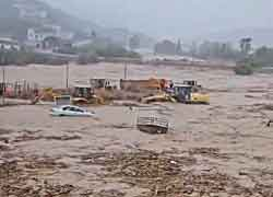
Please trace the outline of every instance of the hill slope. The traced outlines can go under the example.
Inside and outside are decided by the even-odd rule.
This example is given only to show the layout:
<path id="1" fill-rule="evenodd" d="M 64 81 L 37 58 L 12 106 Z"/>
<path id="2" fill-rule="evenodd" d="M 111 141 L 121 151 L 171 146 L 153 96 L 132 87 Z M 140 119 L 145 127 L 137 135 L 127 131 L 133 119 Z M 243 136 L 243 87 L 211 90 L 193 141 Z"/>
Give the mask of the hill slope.
<path id="1" fill-rule="evenodd" d="M 44 3 L 36 0 L 0 0 L 0 35 L 12 36 L 20 40 L 25 40 L 26 32 L 29 27 L 39 27 L 44 24 L 53 24 L 61 26 L 63 29 L 77 33 L 81 33 L 88 28 L 97 28 L 97 26 L 87 21 L 81 20 L 77 18 L 63 12 L 61 10 L 55 9 Z"/>

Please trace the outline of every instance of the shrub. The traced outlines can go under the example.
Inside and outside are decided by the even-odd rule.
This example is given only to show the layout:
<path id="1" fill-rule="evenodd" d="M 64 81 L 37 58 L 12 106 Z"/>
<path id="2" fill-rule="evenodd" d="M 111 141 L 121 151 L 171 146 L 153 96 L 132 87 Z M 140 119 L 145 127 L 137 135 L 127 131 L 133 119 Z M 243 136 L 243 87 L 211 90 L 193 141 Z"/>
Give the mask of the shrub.
<path id="1" fill-rule="evenodd" d="M 115 57 L 136 58 L 140 58 L 140 56 L 138 53 L 131 51 L 126 50 L 125 48 L 116 44 L 110 43 L 105 43 L 101 44 L 97 43 L 98 44 L 91 44 L 78 48 L 78 52 L 85 54 L 96 54 L 97 56 L 104 57 Z"/>
<path id="2" fill-rule="evenodd" d="M 84 53 L 85 54 L 80 54 L 78 58 L 77 63 L 81 65 L 84 65 L 92 63 L 97 63 L 98 61 L 98 56 L 95 54 L 94 53 L 90 54 Z"/>
<path id="3" fill-rule="evenodd" d="M 254 69 L 252 65 L 247 64 L 245 65 L 239 65 L 234 68 L 234 72 L 238 75 L 252 75 L 254 71 Z"/>
<path id="4" fill-rule="evenodd" d="M 55 57 L 49 55 L 39 54 L 22 50 L 20 51 L 0 51 L 0 60 L 1 60 L 0 64 L 11 65 L 19 65 L 36 64 L 40 64 L 59 65 L 66 64 L 67 62 L 67 60 L 65 58 Z"/>

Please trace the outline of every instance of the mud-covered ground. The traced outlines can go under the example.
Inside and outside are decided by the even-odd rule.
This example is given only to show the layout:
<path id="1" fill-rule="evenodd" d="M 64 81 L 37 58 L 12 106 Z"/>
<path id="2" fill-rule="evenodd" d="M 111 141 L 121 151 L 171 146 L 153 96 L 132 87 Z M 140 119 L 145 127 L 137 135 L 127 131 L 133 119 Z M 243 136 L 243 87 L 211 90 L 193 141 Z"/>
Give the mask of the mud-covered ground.
<path id="1" fill-rule="evenodd" d="M 134 107 L 133 110 L 124 106 L 112 106 L 90 107 L 99 116 L 98 120 L 87 118 L 54 118 L 49 115 L 50 105 L 25 106 L 17 106 L 0 108 L 0 196 L 27 197 L 108 197 L 151 197 L 224 196 L 259 196 L 268 197 L 273 196 L 273 128 L 266 127 L 267 121 L 273 117 L 273 86 L 272 75 L 258 74 L 248 77 L 235 76 L 231 71 L 198 69 L 185 69 L 174 67 L 152 67 L 147 65 L 141 66 L 130 65 L 129 77 L 134 78 L 162 77 L 181 81 L 185 79 L 194 79 L 210 90 L 211 98 L 211 105 L 190 105 L 163 103 Z M 30 66 L 21 68 L 15 67 L 8 68 L 8 78 L 10 82 L 20 79 L 36 82 L 43 86 L 63 87 L 63 67 L 48 67 Z M 171 123 L 171 131 L 166 135 L 151 135 L 140 132 L 135 127 L 136 116 L 144 111 L 149 111 L 168 118 Z M 81 67 L 71 66 L 71 82 L 78 79 L 87 79 L 93 77 L 106 77 L 118 79 L 123 75 L 123 65 L 101 64 Z"/>

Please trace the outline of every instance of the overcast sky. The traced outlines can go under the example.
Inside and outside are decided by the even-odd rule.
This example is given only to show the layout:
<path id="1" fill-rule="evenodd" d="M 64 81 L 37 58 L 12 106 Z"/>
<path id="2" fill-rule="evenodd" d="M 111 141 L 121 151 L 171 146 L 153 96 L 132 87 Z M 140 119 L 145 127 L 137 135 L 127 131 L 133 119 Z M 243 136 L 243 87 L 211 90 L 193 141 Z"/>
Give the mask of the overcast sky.
<path id="1" fill-rule="evenodd" d="M 158 37 L 188 37 L 206 34 L 213 32 L 249 27 L 268 27 L 273 28 L 273 0 L 44 0 L 64 9 L 64 10 L 73 14 L 79 17 L 91 20 L 101 25 L 109 27 L 124 27 L 136 31 L 140 31 Z"/>

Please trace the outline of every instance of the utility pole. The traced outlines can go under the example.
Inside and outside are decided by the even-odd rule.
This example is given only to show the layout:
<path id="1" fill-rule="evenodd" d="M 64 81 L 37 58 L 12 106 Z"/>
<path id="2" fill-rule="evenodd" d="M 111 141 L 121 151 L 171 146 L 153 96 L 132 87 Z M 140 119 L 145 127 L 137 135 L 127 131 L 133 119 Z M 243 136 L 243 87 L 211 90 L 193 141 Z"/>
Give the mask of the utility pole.
<path id="1" fill-rule="evenodd" d="M 126 81 L 128 73 L 128 68 L 127 64 L 125 64 L 124 69 L 124 78 Z"/>
<path id="2" fill-rule="evenodd" d="M 6 88 L 5 81 L 6 76 L 5 69 L 5 61 L 4 57 L 5 59 L 4 55 L 6 54 L 4 54 L 1 59 L 2 66 L 1 64 L 2 68 L 2 92 L 3 90 L 2 95 L 2 103 L 4 106 L 5 102 L 5 92 Z"/>
<path id="3" fill-rule="evenodd" d="M 68 92 L 69 89 L 69 61 L 66 65 L 66 88 Z"/>

